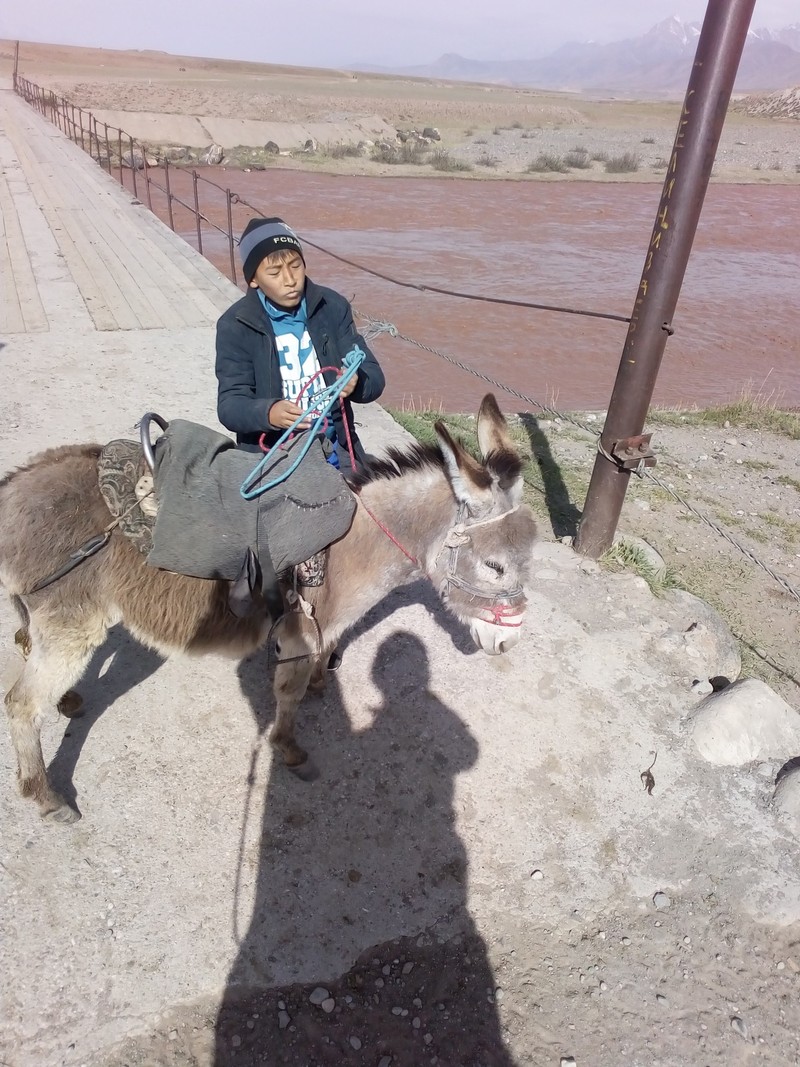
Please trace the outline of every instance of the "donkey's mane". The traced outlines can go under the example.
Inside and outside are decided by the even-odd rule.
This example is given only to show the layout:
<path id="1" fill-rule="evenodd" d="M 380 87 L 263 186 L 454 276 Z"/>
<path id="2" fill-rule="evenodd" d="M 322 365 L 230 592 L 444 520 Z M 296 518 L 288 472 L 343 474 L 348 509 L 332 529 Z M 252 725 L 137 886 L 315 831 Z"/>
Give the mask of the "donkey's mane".
<path id="1" fill-rule="evenodd" d="M 348 477 L 348 482 L 356 492 L 367 484 L 380 480 L 398 478 L 410 473 L 430 469 L 444 471 L 444 458 L 438 444 L 424 444 L 416 442 L 404 450 L 393 446 L 388 449 L 385 457 L 371 459 L 353 475 Z"/>
<path id="2" fill-rule="evenodd" d="M 364 485 L 380 480 L 400 478 L 407 474 L 426 470 L 445 471 L 444 456 L 438 444 L 414 442 L 405 450 L 393 446 L 388 449 L 385 457 L 372 459 L 356 473 L 348 477 L 349 484 L 357 493 Z M 496 476 L 501 489 L 508 489 L 521 475 L 523 464 L 518 454 L 510 450 L 502 449 L 492 451 L 485 458 L 484 467 Z M 491 479 L 484 473 L 487 489 Z"/>

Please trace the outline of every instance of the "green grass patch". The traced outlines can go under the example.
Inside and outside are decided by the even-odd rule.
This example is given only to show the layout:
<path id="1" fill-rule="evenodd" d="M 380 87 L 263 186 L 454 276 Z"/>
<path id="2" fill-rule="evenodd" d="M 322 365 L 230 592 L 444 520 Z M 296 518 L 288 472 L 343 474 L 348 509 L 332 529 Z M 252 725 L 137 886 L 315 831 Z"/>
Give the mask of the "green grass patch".
<path id="1" fill-rule="evenodd" d="M 509 432 L 523 459 L 524 498 L 541 521 L 550 525 L 556 537 L 573 532 L 580 513 L 574 502 L 582 503 L 585 498 L 591 471 L 590 467 L 582 471 L 559 464 L 551 450 L 548 439 L 534 416 L 508 417 Z M 392 417 L 421 443 L 436 443 L 435 422 L 440 419 L 455 436 L 461 440 L 472 454 L 477 457 L 476 421 L 473 416 L 448 414 L 417 404 L 413 400 L 403 405 L 403 410 L 391 409 Z"/>
<path id="2" fill-rule="evenodd" d="M 788 475 L 779 475 L 776 480 L 779 484 L 785 485 L 793 488 L 800 493 L 800 481 Z"/>
<path id="3" fill-rule="evenodd" d="M 684 588 L 676 573 L 667 567 L 663 570 L 656 567 L 641 547 L 621 539 L 610 547 L 600 558 L 600 563 L 618 571 L 623 570 L 632 571 L 646 581 L 653 595 L 661 597 L 669 589 Z"/>
<path id="4" fill-rule="evenodd" d="M 767 431 L 782 435 L 796 440 L 800 439 L 800 414 L 777 407 L 772 396 L 754 393 L 744 390 L 738 400 L 729 403 L 710 406 L 704 409 L 680 410 L 652 408 L 648 415 L 648 422 L 679 426 L 695 426 L 710 425 L 726 429 L 739 428 Z"/>

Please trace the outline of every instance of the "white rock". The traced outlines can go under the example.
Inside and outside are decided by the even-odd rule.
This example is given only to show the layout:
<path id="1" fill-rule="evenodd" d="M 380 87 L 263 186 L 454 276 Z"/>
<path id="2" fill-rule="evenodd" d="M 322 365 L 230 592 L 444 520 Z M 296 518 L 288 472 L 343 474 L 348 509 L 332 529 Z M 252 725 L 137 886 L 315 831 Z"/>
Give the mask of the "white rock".
<path id="1" fill-rule="evenodd" d="M 309 1000 L 311 1004 L 318 1006 L 328 999 L 330 995 L 328 990 L 323 987 L 316 987 L 309 996 Z"/>
<path id="2" fill-rule="evenodd" d="M 706 679 L 699 679 L 692 682 L 691 690 L 695 695 L 706 696 L 713 693 L 713 685 Z"/>
<path id="3" fill-rule="evenodd" d="M 671 904 L 671 900 L 669 896 L 660 890 L 653 896 L 653 902 L 657 910 L 665 910 L 669 908 Z"/>
<path id="4" fill-rule="evenodd" d="M 773 794 L 773 805 L 778 812 L 789 820 L 795 833 L 800 837 L 800 767 L 797 767 L 780 777 Z"/>
<path id="5" fill-rule="evenodd" d="M 705 697 L 690 716 L 689 723 L 692 738 L 701 757 L 714 764 L 739 766 L 772 757 L 788 757 L 800 750 L 800 715 L 765 683 L 757 679 L 744 679 L 720 691 Z"/>

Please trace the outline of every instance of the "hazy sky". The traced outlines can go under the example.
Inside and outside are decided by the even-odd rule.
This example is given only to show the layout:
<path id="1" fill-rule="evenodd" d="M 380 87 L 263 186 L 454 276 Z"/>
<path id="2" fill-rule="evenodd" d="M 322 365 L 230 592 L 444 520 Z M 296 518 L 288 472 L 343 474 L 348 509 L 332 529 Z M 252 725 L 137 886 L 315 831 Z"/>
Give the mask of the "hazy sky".
<path id="1" fill-rule="evenodd" d="M 76 0 L 4 0 L 0 17 L 0 38 L 126 49 L 153 49 L 178 54 L 318 66 L 347 66 L 355 62 L 395 65 L 429 62 L 447 51 L 478 59 L 536 58 L 571 40 L 612 41 L 639 34 L 674 13 L 686 21 L 702 20 L 706 0 L 654 0 L 457 0 L 225 0 Z M 799 0 L 757 0 L 751 26 L 777 28 L 799 21 Z"/>

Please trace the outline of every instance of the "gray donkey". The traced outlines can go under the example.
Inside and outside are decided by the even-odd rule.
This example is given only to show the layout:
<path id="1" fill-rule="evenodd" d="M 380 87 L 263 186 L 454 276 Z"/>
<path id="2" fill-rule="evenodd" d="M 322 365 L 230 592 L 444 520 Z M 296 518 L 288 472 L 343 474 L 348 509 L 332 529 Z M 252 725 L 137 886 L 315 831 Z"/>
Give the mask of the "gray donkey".
<path id="1" fill-rule="evenodd" d="M 427 576 L 452 614 L 469 626 L 475 644 L 490 655 L 506 652 L 518 642 L 526 604 L 524 592 L 536 529 L 531 511 L 522 503 L 521 462 L 494 397 L 488 393 L 481 405 L 476 428 L 482 461 L 478 461 L 437 422 L 438 444 L 390 451 L 387 459 L 374 461 L 349 483 L 359 502 L 348 532 L 329 547 L 327 577 L 323 586 L 303 590 L 302 609 L 286 616 L 280 627 L 280 657 L 273 682 L 277 716 L 269 738 L 289 767 L 301 765 L 308 757 L 293 736 L 296 708 L 310 686 L 318 692 L 324 685 L 327 659 L 342 634 L 395 587 L 416 577 Z M 38 593 L 29 591 L 82 544 L 107 526 L 111 518 L 98 487 L 98 445 L 49 449 L 0 482 L 0 578 L 23 622 L 15 638 L 27 657 L 19 678 L 5 697 L 21 793 L 37 802 L 43 818 L 70 823 L 81 817 L 48 783 L 40 741 L 42 716 L 55 706 L 68 716 L 80 707 L 80 697 L 72 691 L 110 627 L 120 623 L 145 644 L 163 654 L 216 652 L 244 658 L 268 638 L 271 621 L 264 614 L 238 619 L 228 607 L 229 582 L 194 578 L 150 567 L 135 546 L 116 528 L 104 549 Z"/>

